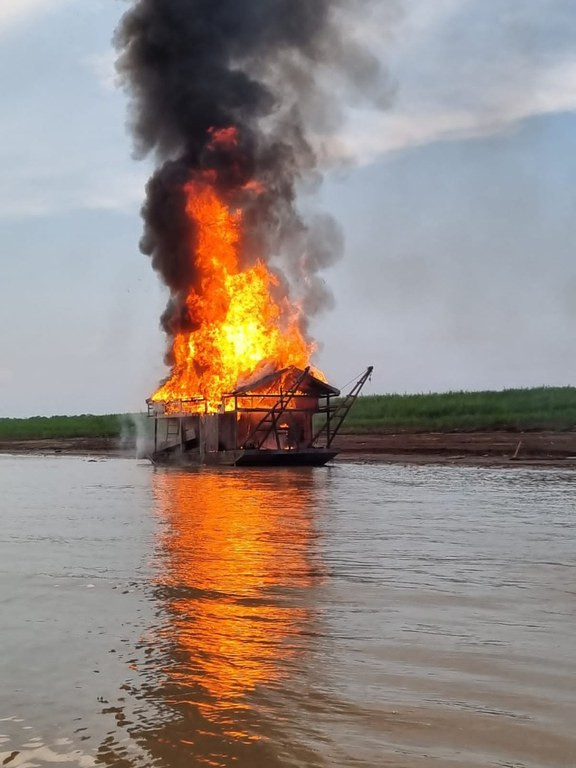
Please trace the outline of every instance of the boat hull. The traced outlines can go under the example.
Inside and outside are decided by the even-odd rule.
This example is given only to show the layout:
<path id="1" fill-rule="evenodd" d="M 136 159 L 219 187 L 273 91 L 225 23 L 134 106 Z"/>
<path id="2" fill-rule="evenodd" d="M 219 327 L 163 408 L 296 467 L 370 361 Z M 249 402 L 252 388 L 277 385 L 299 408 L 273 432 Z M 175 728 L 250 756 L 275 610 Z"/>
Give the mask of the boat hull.
<path id="1" fill-rule="evenodd" d="M 312 448 L 303 450 L 270 450 L 246 449 L 231 451 L 222 451 L 201 453 L 200 451 L 163 451 L 155 453 L 150 457 L 153 464 L 159 466 L 185 467 L 206 466 L 268 467 L 292 467 L 311 466 L 316 467 L 323 466 L 336 457 L 337 452 L 329 449 Z"/>

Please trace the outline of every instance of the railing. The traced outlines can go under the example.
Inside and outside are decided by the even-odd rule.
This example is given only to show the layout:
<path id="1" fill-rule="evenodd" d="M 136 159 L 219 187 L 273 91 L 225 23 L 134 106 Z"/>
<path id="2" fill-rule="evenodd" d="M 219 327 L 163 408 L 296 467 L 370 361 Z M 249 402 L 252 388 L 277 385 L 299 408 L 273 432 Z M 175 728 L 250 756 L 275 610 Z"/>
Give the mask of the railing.
<path id="1" fill-rule="evenodd" d="M 224 395 L 220 407 L 217 411 L 209 410 L 208 401 L 202 398 L 183 399 L 171 401 L 148 401 L 148 416 L 156 418 L 161 417 L 183 417 L 198 414 L 235 412 L 240 413 L 256 413 L 270 410 L 275 404 L 279 403 L 291 412 L 320 412 L 324 409 L 318 406 L 318 397 L 304 393 L 300 393 L 290 396 L 290 392 L 281 392 L 261 394 Z"/>

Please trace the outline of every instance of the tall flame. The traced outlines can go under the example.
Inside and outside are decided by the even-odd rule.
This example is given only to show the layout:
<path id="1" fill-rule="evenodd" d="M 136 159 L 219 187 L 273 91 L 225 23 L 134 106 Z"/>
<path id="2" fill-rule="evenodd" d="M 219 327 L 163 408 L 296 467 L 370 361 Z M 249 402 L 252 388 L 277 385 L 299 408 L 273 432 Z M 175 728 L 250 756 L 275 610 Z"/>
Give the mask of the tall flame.
<path id="1" fill-rule="evenodd" d="M 186 214 L 195 223 L 196 235 L 189 248 L 200 278 L 185 299 L 188 313 L 197 326 L 196 330 L 179 332 L 173 338 L 172 354 L 174 362 L 171 374 L 152 397 L 155 402 L 199 398 L 204 400 L 209 410 L 218 410 L 223 395 L 232 392 L 238 385 L 266 367 L 275 370 L 290 366 L 305 368 L 314 349 L 304 337 L 300 328 L 301 310 L 286 297 L 278 299 L 274 294 L 279 285 L 278 279 L 261 259 L 248 267 L 242 264 L 240 250 L 244 214 L 242 210 L 232 210 L 217 192 L 215 172 L 211 171 L 188 183 L 185 189 L 187 198 Z M 219 132 L 214 140 L 230 142 L 234 140 L 234 133 Z M 252 182 L 252 188 L 258 193 L 258 185 Z"/>

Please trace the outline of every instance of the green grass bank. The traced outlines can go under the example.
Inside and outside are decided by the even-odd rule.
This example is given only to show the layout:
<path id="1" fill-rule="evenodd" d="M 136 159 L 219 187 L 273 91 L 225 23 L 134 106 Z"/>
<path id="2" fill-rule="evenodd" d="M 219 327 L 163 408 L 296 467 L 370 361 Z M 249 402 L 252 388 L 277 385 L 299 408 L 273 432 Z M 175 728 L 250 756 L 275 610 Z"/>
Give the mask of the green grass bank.
<path id="1" fill-rule="evenodd" d="M 381 395 L 360 397 L 344 426 L 349 431 L 371 431 L 412 430 L 416 431 L 495 430 L 565 430 L 576 426 L 576 388 L 570 387 L 553 388 L 544 387 L 529 389 L 513 389 L 501 391 L 466 392 L 452 392 L 440 394 L 398 395 Z"/>
<path id="2" fill-rule="evenodd" d="M 131 418 L 119 415 L 81 415 L 73 416 L 35 417 L 27 419 L 0 419 L 0 440 L 24 440 L 82 438 L 117 438 L 123 436 L 130 438 L 135 434 L 135 428 Z"/>
<path id="3" fill-rule="evenodd" d="M 414 431 L 551 430 L 567 430 L 576 426 L 576 387 L 557 388 L 514 389 L 502 391 L 470 392 L 453 392 L 441 394 L 399 395 L 379 395 L 360 397 L 345 424 L 345 432 Z M 136 431 L 136 420 L 146 423 L 146 416 L 106 415 L 102 416 L 83 415 L 67 417 L 36 417 L 28 419 L 0 419 L 0 440 L 20 440 L 82 438 L 134 438 Z"/>

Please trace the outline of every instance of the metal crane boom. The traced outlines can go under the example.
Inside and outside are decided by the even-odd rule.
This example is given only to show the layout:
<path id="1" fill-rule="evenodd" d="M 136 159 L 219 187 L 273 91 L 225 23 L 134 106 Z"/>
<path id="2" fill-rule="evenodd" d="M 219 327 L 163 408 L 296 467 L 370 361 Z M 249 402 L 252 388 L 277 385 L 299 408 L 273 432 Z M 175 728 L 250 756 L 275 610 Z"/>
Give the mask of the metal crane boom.
<path id="1" fill-rule="evenodd" d="M 323 433 L 326 432 L 326 447 L 330 448 L 339 431 L 366 383 L 373 373 L 374 367 L 370 365 L 355 384 L 351 390 L 333 409 L 328 407 L 326 421 L 316 433 L 312 441 L 313 446 Z"/>

